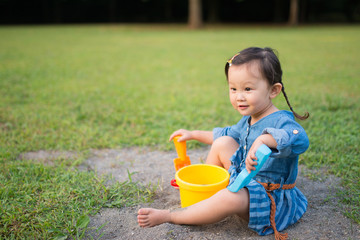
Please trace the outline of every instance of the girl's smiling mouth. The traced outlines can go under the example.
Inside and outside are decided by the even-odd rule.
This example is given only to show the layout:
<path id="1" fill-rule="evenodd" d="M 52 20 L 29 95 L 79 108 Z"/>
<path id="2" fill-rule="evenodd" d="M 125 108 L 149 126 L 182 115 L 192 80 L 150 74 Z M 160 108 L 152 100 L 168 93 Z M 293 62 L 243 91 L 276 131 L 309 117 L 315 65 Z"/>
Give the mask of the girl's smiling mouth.
<path id="1" fill-rule="evenodd" d="M 249 107 L 248 105 L 238 105 L 238 108 L 241 109 L 245 109 Z"/>

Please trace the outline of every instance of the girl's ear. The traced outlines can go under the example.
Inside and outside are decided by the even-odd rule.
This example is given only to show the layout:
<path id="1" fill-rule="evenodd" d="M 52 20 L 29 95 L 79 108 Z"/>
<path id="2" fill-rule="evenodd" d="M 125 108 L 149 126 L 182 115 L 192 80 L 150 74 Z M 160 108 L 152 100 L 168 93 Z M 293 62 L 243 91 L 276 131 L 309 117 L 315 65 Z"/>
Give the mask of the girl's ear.
<path id="1" fill-rule="evenodd" d="M 282 89 L 282 84 L 280 83 L 275 83 L 271 88 L 270 98 L 272 99 L 276 97 L 279 93 L 280 95 L 280 93 Z"/>

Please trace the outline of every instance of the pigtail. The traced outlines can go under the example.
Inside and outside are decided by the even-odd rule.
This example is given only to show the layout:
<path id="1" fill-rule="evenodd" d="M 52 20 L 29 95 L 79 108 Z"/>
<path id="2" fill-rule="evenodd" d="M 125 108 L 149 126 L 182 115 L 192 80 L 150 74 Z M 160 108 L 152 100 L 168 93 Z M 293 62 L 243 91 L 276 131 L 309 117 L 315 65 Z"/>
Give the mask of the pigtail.
<path id="1" fill-rule="evenodd" d="M 306 113 L 302 116 L 296 113 L 293 109 L 289 101 L 286 93 L 284 87 L 283 83 L 281 83 L 282 85 L 282 92 L 288 105 L 290 109 L 293 113 L 295 117 L 301 120 L 305 120 L 309 117 L 309 113 L 308 112 L 304 112 Z"/>

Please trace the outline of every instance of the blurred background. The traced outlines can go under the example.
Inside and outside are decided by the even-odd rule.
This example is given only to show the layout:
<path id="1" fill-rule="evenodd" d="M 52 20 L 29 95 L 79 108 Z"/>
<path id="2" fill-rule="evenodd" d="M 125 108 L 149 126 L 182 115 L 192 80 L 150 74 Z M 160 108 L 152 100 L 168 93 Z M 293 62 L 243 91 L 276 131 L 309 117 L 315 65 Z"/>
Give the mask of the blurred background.
<path id="1" fill-rule="evenodd" d="M 343 23 L 360 22 L 360 0 L 182 0 L 178 1 L 174 0 L 28 0 L 0 0 L 0 24 L 34 24 L 65 23 L 159 23 L 184 23 L 189 22 L 194 27 L 201 27 L 202 23 L 287 23 L 291 24 L 324 23 Z"/>
<path id="2" fill-rule="evenodd" d="M 122 186 L 104 192 L 103 180 L 94 180 L 95 172 L 79 171 L 76 167 L 92 156 L 92 149 L 121 149 L 139 147 L 145 152 L 150 149 L 175 151 L 172 143 L 168 141 L 170 134 L 178 128 L 209 130 L 234 124 L 242 117 L 232 107 L 228 99 L 228 87 L 224 72 L 224 65 L 236 52 L 249 46 L 272 47 L 278 51 L 284 73 L 283 78 L 291 104 L 299 114 L 310 112 L 310 119 L 301 122 L 311 141 L 309 150 L 300 156 L 299 163 L 306 166 L 301 174 L 318 181 L 326 180 L 330 174 L 342 179 L 336 195 L 340 199 L 335 208 L 359 224 L 360 220 L 360 124 L 360 0 L 101 0 L 0 0 L 0 239 L 78 239 L 84 230 L 78 226 L 96 211 L 113 203 L 106 202 L 113 196 L 127 196 Z M 60 153 L 59 157 L 28 160 L 21 157 L 28 153 Z M 279 109 L 289 109 L 282 95 L 273 101 Z M 189 141 L 187 147 L 191 149 L 203 146 L 195 141 Z M 322 203 L 331 205 L 336 196 L 329 195 Z M 126 155 L 116 163 L 120 165 L 134 157 Z M 68 153 L 76 153 L 76 157 L 66 158 Z M 172 159 L 169 159 L 169 169 L 173 169 Z"/>

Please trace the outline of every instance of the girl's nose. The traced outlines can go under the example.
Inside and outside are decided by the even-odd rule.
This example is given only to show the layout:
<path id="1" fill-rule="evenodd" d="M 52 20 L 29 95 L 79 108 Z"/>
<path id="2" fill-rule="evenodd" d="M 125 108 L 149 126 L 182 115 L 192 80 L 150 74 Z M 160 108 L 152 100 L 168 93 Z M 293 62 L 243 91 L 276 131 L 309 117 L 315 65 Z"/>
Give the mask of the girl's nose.
<path id="1" fill-rule="evenodd" d="M 244 95 L 240 92 L 239 91 L 236 95 L 236 99 L 237 101 L 241 101 L 245 100 Z"/>

